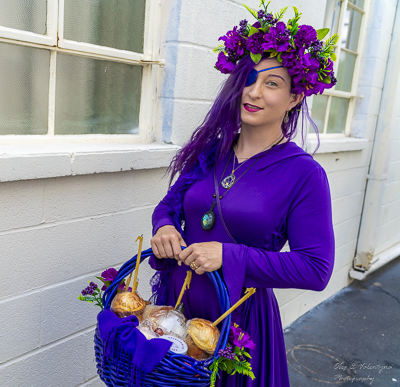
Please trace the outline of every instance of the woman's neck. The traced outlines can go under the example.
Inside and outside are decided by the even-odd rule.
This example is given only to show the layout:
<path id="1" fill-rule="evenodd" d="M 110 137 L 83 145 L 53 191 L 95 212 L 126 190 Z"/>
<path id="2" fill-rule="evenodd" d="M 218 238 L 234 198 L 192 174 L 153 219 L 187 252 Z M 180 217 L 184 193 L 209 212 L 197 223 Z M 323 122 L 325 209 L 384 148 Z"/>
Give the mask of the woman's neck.
<path id="1" fill-rule="evenodd" d="M 235 153 L 240 163 L 241 162 L 267 149 L 271 146 L 275 144 L 281 139 L 283 134 L 280 129 L 272 131 L 258 130 L 249 130 L 245 128 L 247 127 L 242 127 L 236 146 L 234 148 Z M 280 143 L 286 142 L 287 141 L 284 137 Z"/>

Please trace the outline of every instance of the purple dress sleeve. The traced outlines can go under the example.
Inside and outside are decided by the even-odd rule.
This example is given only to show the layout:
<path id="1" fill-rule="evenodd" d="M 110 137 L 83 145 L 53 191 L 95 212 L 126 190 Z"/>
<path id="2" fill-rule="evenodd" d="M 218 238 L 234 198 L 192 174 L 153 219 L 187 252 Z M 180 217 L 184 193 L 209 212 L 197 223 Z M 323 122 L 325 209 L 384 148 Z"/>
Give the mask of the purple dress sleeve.
<path id="1" fill-rule="evenodd" d="M 267 251 L 262 248 L 251 247 L 241 244 L 223 243 L 223 267 L 224 277 L 230 290 L 233 303 L 240 298 L 243 287 L 270 288 L 295 288 L 322 291 L 326 286 L 332 273 L 334 258 L 334 241 L 332 221 L 330 193 L 326 174 L 322 168 L 318 168 L 306 179 L 289 209 L 286 224 L 286 238 L 289 242 L 291 252 Z"/>
<path id="2" fill-rule="evenodd" d="M 169 213 L 169 209 L 170 207 L 168 201 L 168 195 L 164 197 L 164 198 L 156 207 L 153 213 L 152 218 L 153 232 L 152 230 L 153 236 L 154 236 L 158 229 L 163 226 L 167 225 L 171 225 L 174 226 L 174 224 L 171 216 Z"/>

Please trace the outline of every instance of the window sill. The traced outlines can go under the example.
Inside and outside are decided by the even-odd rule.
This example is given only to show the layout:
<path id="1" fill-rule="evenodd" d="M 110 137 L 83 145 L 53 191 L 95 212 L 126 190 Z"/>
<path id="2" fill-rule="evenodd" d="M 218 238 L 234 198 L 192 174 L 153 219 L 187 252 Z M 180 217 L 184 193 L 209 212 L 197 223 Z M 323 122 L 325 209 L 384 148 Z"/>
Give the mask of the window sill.
<path id="1" fill-rule="evenodd" d="M 316 153 L 316 154 L 327 153 L 334 153 L 352 151 L 359 151 L 367 148 L 368 144 L 368 140 L 364 139 L 348 137 L 336 137 L 332 138 L 324 137 L 320 137 L 320 145 Z M 318 143 L 316 138 L 307 138 L 307 149 L 312 152 L 316 147 Z"/>
<path id="2" fill-rule="evenodd" d="M 179 147 L 174 145 L 160 144 L 139 144 L 104 143 L 100 144 L 46 144 L 0 145 L 0 182 L 81 175 L 159 168 L 167 167 L 175 154 Z"/>

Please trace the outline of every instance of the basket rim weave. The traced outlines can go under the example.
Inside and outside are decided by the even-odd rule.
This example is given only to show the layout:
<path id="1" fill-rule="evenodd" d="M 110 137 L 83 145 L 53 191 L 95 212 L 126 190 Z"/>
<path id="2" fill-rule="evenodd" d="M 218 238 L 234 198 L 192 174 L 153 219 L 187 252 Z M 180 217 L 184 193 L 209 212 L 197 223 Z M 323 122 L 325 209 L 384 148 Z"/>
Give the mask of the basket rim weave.
<path id="1" fill-rule="evenodd" d="M 231 322 L 231 317 L 229 314 L 222 322 L 221 332 L 214 356 L 210 359 L 203 361 L 198 361 L 186 355 L 181 355 L 168 351 L 166 355 L 151 373 L 146 375 L 144 386 L 154 387 L 181 386 L 209 386 L 211 373 L 208 367 L 212 364 L 214 358 L 218 357 L 218 350 L 226 347 L 229 334 L 229 329 Z M 128 386 L 131 363 L 128 357 L 124 363 L 123 370 L 116 370 L 113 362 L 104 362 L 102 355 L 103 347 L 97 327 L 94 338 L 97 367 L 99 376 L 107 386 Z M 111 302 L 117 291 L 118 287 L 122 280 L 132 272 L 136 265 L 137 255 L 135 255 L 121 267 L 116 278 L 103 294 L 103 301 L 104 309 L 110 309 Z M 226 286 L 217 271 L 207 274 L 216 289 L 222 313 L 229 309 L 231 305 L 228 291 Z M 141 263 L 153 254 L 153 250 L 150 248 L 141 253 Z"/>

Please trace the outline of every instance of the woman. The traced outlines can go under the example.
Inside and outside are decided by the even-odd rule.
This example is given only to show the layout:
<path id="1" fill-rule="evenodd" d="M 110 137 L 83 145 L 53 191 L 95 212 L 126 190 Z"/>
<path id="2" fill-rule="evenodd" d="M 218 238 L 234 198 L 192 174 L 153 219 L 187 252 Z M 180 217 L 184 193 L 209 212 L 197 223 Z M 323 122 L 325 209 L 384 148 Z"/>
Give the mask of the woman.
<path id="1" fill-rule="evenodd" d="M 219 386 L 289 386 L 285 349 L 279 310 L 272 288 L 291 288 L 324 290 L 333 270 L 334 242 L 329 187 L 324 169 L 291 140 L 295 136 L 300 109 L 309 119 L 305 96 L 333 85 L 335 80 L 328 61 L 315 70 L 321 61 L 311 47 L 321 47 L 315 32 L 309 36 L 311 26 L 297 26 L 297 19 L 289 20 L 290 31 L 263 8 L 256 16 L 257 22 L 251 26 L 245 21 L 221 38 L 225 43 L 216 67 L 222 72 L 231 73 L 202 125 L 195 131 L 190 140 L 177 154 L 170 166 L 171 181 L 176 174 L 180 176 L 153 213 L 153 236 L 151 243 L 154 255 L 150 265 L 158 271 L 154 283 L 159 303 L 174 304 L 188 270 L 195 271 L 190 288 L 183 298 L 187 317 L 201 317 L 214 321 L 221 313 L 215 289 L 204 273 L 218 270 L 224 279 L 233 304 L 242 297 L 244 289 L 255 286 L 257 292 L 232 314 L 232 321 L 249 333 L 256 345 L 255 349 L 250 351 L 255 380 L 239 375 L 222 375 Z M 291 252 L 279 252 L 288 240 Z M 324 71 L 324 76 L 330 75 L 321 86 L 319 75 Z M 286 45 L 282 36 L 291 35 Z M 310 76 L 313 71 L 318 74 L 318 80 Z"/>

